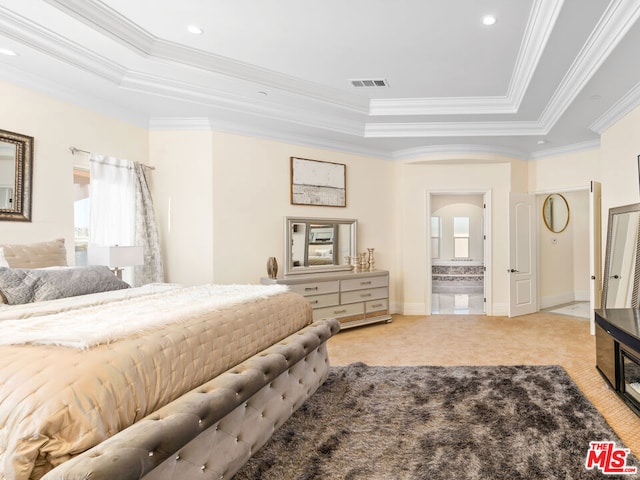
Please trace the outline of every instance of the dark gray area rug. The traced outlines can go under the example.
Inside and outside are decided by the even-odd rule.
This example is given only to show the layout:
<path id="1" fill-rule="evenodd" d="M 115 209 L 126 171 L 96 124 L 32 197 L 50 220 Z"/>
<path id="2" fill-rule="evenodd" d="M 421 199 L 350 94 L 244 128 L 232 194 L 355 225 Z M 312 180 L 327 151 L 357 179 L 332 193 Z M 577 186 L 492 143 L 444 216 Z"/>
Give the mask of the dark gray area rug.
<path id="1" fill-rule="evenodd" d="M 354 363 L 345 367 L 331 367 L 329 379 L 274 435 L 272 439 L 234 476 L 234 480 L 256 479 L 368 479 L 492 479 L 637 479 L 639 475 L 605 474 L 600 469 L 586 470 L 585 463 L 591 441 L 613 441 L 618 449 L 625 447 L 603 418 L 560 366 L 445 367 L 433 366 L 403 367 L 375 367 Z M 626 466 L 639 466 L 637 459 L 630 454 L 626 457 Z"/>

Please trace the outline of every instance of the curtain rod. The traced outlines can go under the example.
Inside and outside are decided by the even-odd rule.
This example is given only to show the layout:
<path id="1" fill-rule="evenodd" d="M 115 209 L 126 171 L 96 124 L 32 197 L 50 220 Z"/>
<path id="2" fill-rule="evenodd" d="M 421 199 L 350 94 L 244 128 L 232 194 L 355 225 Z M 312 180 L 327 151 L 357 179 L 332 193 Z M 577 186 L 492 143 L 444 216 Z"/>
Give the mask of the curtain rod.
<path id="1" fill-rule="evenodd" d="M 91 152 L 85 150 L 79 149 L 73 146 L 70 146 L 69 148 L 72 154 L 74 155 L 77 153 L 82 153 L 91 154 Z M 142 164 L 151 170 L 155 170 L 155 167 L 153 166 L 146 165 Z"/>

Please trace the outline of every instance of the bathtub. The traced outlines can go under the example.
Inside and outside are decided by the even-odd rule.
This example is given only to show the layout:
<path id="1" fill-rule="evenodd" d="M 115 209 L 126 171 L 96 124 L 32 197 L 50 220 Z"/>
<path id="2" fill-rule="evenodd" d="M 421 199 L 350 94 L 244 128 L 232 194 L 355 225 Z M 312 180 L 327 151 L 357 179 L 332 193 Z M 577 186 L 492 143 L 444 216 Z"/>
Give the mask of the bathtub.
<path id="1" fill-rule="evenodd" d="M 432 265 L 432 283 L 435 285 L 451 285 L 455 282 L 458 285 L 482 285 L 484 281 L 484 268 L 482 260 L 444 260 L 434 261 Z"/>

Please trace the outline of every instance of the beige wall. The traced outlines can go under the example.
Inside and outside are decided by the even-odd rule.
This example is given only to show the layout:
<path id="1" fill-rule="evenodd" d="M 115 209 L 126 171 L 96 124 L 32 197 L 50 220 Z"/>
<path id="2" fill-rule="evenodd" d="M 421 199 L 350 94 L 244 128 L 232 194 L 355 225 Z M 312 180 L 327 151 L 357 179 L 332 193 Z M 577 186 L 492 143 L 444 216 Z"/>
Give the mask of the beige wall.
<path id="1" fill-rule="evenodd" d="M 375 248 L 376 267 L 392 271 L 395 246 L 394 191 L 392 179 L 394 168 L 393 162 L 244 136 L 215 132 L 191 132 L 153 131 L 150 135 L 150 161 L 158 167 L 154 175 L 154 193 L 163 233 L 169 281 L 190 284 L 206 282 L 225 283 L 257 283 L 266 273 L 267 257 L 276 256 L 282 273 L 284 216 L 354 218 L 358 220 L 358 249 L 365 252 L 367 247 Z M 290 156 L 341 163 L 346 165 L 347 189 L 347 208 L 342 208 L 290 205 Z M 168 199 L 171 198 L 171 232 L 168 226 Z M 392 299 L 394 276 L 392 272 Z"/>
<path id="2" fill-rule="evenodd" d="M 546 194 L 537 195 L 538 217 L 538 259 L 539 271 L 538 280 L 540 304 L 540 308 L 546 308 L 574 301 L 583 301 L 589 299 L 589 286 L 590 282 L 589 259 L 589 195 L 588 190 L 562 192 L 567 201 L 570 211 L 569 223 L 564 231 L 557 233 L 552 232 L 545 226 L 541 213 Z"/>
<path id="3" fill-rule="evenodd" d="M 148 160 L 148 138 L 146 130 L 78 106 L 57 100 L 45 95 L 4 82 L 0 82 L 0 111 L 4 112 L 0 128 L 34 137 L 32 222 L 0 222 L 0 243 L 28 243 L 64 237 L 68 245 L 73 246 L 73 165 L 88 165 L 88 156 L 84 154 L 72 155 L 69 149 L 72 145 L 83 149 L 144 162 Z M 68 260 L 70 264 L 74 262 L 73 248 L 69 248 Z"/>
<path id="4" fill-rule="evenodd" d="M 602 167 L 601 171 L 602 187 L 602 211 L 605 219 L 609 208 L 640 202 L 637 157 L 640 153 L 640 107 L 638 107 L 603 133 L 601 137 L 601 149 Z"/>
<path id="5" fill-rule="evenodd" d="M 512 163 L 508 159 L 493 157 L 458 158 L 453 165 L 430 161 L 406 162 L 397 167 L 398 203 L 397 211 L 398 223 L 398 237 L 397 260 L 399 276 L 398 303 L 401 311 L 407 314 L 423 314 L 431 312 L 431 277 L 429 273 L 427 254 L 427 222 L 430 217 L 430 193 L 488 193 L 491 223 L 488 227 L 492 244 L 487 266 L 491 279 L 491 300 L 487 308 L 489 313 L 496 315 L 505 315 L 508 310 L 508 255 L 508 202 L 512 184 Z M 514 162 L 519 174 L 524 169 L 520 162 Z M 516 184 L 522 183 L 524 179 L 516 179 Z"/>
<path id="6" fill-rule="evenodd" d="M 189 284 L 208 282 L 257 282 L 265 273 L 266 258 L 273 255 L 283 264 L 283 219 L 284 215 L 355 218 L 359 219 L 359 250 L 375 247 L 377 266 L 391 271 L 392 299 L 398 311 L 421 313 L 430 310 L 426 249 L 428 192 L 490 192 L 492 297 L 489 312 L 506 315 L 508 302 L 508 199 L 510 191 L 533 192 L 569 191 L 584 188 L 594 179 L 602 183 L 603 236 L 609 207 L 639 202 L 637 156 L 640 151 L 640 106 L 603 133 L 600 148 L 529 161 L 520 161 L 486 155 L 461 157 L 421 158 L 397 162 L 255 138 L 208 131 L 152 131 L 7 83 L 0 82 L 0 109 L 11 114 L 3 117 L 1 128 L 35 137 L 33 223 L 1 222 L 0 243 L 24 243 L 62 237 L 73 242 L 73 205 L 72 166 L 88 164 L 87 155 L 71 155 L 69 146 L 149 163 L 157 167 L 153 174 L 152 184 L 164 245 L 164 258 L 169 280 Z M 289 205 L 289 159 L 290 155 L 347 164 L 347 208 L 343 209 Z"/>
<path id="7" fill-rule="evenodd" d="M 213 240 L 214 218 L 212 183 L 213 179 L 213 134 L 209 131 L 151 131 L 149 135 L 150 163 L 157 168 L 153 172 L 153 190 L 154 204 L 160 232 L 166 280 L 170 282 L 191 285 L 213 282 L 213 257 L 214 249 Z"/>

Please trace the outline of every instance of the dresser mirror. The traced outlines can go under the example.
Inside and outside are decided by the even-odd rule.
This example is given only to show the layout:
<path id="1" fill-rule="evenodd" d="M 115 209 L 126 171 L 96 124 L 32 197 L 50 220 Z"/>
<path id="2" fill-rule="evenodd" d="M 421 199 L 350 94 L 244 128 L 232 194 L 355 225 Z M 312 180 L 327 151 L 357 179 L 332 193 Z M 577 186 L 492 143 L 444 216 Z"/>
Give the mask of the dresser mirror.
<path id="1" fill-rule="evenodd" d="M 315 273 L 348 270 L 352 268 L 346 258 L 356 256 L 357 220 L 351 219 L 319 218 L 285 217 L 285 244 L 284 257 L 285 261 L 284 270 L 284 275 Z"/>
<path id="2" fill-rule="evenodd" d="M 638 248 L 640 244 L 639 240 L 640 226 L 640 203 L 626 206 L 611 208 L 609 212 L 602 301 L 602 308 L 639 308 L 638 296 L 640 280 Z"/>
<path id="3" fill-rule="evenodd" d="M 549 194 L 546 198 L 543 204 L 542 214 L 545 225 L 551 232 L 559 233 L 565 230 L 569 222 L 570 212 L 568 203 L 565 197 L 560 194 Z"/>
<path id="4" fill-rule="evenodd" d="M 23 135 L 7 131 L 0 130 L 0 220 L 21 221 L 31 221 L 31 196 L 33 152 L 33 137 Z"/>

